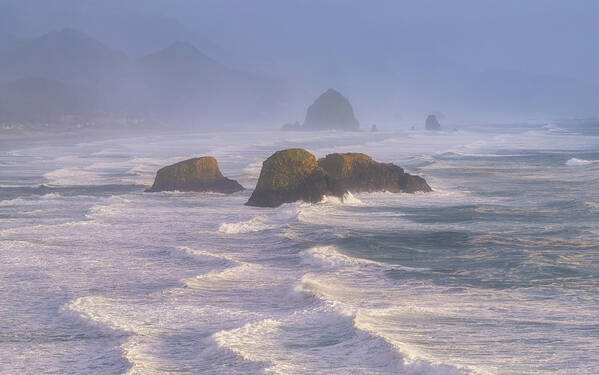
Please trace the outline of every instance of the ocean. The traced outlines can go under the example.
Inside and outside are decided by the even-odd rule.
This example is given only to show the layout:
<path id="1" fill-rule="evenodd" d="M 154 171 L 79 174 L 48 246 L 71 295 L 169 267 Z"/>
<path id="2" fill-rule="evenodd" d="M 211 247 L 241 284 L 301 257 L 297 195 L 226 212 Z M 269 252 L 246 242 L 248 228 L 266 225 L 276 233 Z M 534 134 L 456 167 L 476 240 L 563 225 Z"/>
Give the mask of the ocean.
<path id="1" fill-rule="evenodd" d="M 470 126 L 451 131 L 307 132 L 170 133 L 116 138 L 36 141 L 2 144 L 0 158 L 0 374 L 599 374 L 599 129 L 579 123 L 571 126 L 554 125 Z M 374 193 L 349 195 L 343 201 L 330 197 L 317 204 L 295 203 L 272 209 L 244 206 L 260 173 L 261 162 L 277 150 L 300 146 L 320 157 L 332 152 L 365 152 L 380 161 L 396 163 L 411 173 L 424 176 L 435 192 L 411 194 Z M 217 157 L 223 174 L 239 181 L 247 190 L 229 196 L 212 193 L 144 193 L 160 167 L 203 154 Z"/>

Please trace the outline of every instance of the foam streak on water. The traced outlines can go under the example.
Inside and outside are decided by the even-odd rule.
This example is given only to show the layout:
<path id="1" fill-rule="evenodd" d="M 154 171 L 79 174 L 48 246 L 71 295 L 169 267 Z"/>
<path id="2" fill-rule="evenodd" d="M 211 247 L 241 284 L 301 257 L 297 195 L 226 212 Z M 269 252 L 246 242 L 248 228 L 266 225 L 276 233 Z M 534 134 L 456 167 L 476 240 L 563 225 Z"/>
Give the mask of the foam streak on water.
<path id="1" fill-rule="evenodd" d="M 141 374 L 189 373 L 218 374 L 599 374 L 599 162 L 599 137 L 552 125 L 503 130 L 472 129 L 449 132 L 337 133 L 193 134 L 84 142 L 77 145 L 27 146 L 6 153 L 0 178 L 0 373 Z M 293 203 L 270 209 L 244 206 L 259 175 L 260 163 L 277 149 L 302 146 L 320 157 L 331 152 L 366 152 L 381 161 L 398 163 L 411 173 L 422 174 L 436 191 L 429 194 L 349 194 L 342 199 L 328 197 L 316 204 Z M 204 155 L 216 156 L 224 174 L 239 180 L 248 190 L 228 196 L 208 193 L 143 193 L 157 168 L 184 158 Z"/>

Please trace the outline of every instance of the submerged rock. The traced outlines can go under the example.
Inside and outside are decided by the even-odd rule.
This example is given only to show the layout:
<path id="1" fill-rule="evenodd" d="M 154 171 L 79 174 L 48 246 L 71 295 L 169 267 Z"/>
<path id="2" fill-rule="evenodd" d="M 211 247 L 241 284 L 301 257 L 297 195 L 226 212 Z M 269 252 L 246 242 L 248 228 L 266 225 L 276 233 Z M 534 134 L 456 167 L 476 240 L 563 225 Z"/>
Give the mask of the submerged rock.
<path id="1" fill-rule="evenodd" d="M 237 181 L 229 179 L 223 176 L 219 169 L 217 161 L 214 157 L 205 157 L 195 158 L 186 160 L 160 169 L 157 173 L 153 186 L 145 191 L 151 192 L 166 191 L 176 191 L 216 192 L 230 194 L 244 189 Z"/>
<path id="2" fill-rule="evenodd" d="M 319 97 L 316 100 L 308 109 L 303 125 L 302 129 L 307 130 L 323 130 L 328 129 L 351 130 L 359 130 L 359 124 L 354 115 L 353 107 L 345 97 L 337 91 L 333 89 L 329 89 Z"/>
<path id="3" fill-rule="evenodd" d="M 405 173 L 402 168 L 391 163 L 380 163 L 373 160 L 370 156 L 360 153 L 334 153 L 318 160 L 318 164 L 329 178 L 331 185 L 338 186 L 347 191 L 354 192 L 373 192 L 380 191 L 413 193 L 418 191 L 427 192 L 433 191 L 423 178 Z"/>
<path id="4" fill-rule="evenodd" d="M 289 203 L 301 200 L 308 202 L 317 202 L 323 199 L 324 195 L 331 193 L 328 179 L 318 164 L 315 156 L 303 149 L 297 148 L 278 151 L 264 161 L 258 182 L 254 191 L 246 204 L 251 206 L 270 207 L 275 207 L 285 203 Z"/>
<path id="5" fill-rule="evenodd" d="M 440 130 L 441 128 L 441 126 L 437 118 L 434 114 L 430 114 L 427 118 L 425 122 L 425 129 L 428 130 Z"/>

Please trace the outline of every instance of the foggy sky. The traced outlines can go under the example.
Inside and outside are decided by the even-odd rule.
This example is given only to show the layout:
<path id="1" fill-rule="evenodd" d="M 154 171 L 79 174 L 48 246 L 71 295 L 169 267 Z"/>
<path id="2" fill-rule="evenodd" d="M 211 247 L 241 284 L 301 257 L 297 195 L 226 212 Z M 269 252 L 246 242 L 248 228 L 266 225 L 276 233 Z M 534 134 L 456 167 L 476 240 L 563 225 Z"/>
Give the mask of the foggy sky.
<path id="1" fill-rule="evenodd" d="M 301 120 L 303 103 L 329 87 L 337 88 L 351 99 L 362 122 L 412 120 L 431 111 L 441 111 L 451 117 L 468 119 L 528 117 L 589 116 L 598 115 L 597 103 L 599 80 L 599 24 L 596 19 L 599 12 L 599 2 L 574 0 L 484 1 L 344 1 L 322 0 L 300 1 L 265 0 L 261 1 L 227 0 L 140 0 L 118 1 L 64 0 L 60 1 L 2 0 L 0 4 L 0 31 L 22 37 L 31 37 L 66 27 L 72 27 L 88 33 L 97 39 L 132 56 L 140 56 L 160 49 L 173 42 L 186 41 L 192 43 L 209 56 L 229 66 L 270 76 L 287 83 L 295 93 L 289 100 L 297 101 L 297 110 L 290 113 L 290 121 Z"/>

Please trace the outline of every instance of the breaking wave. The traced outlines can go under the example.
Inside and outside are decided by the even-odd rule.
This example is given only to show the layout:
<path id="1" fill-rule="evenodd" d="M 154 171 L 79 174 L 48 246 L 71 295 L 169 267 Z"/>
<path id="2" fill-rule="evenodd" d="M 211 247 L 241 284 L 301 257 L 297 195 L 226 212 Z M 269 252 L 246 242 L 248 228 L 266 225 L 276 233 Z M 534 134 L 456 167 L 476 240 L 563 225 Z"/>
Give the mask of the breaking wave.
<path id="1" fill-rule="evenodd" d="M 246 221 L 230 223 L 222 223 L 219 227 L 218 231 L 222 233 L 229 234 L 239 234 L 255 232 L 263 231 L 269 229 L 273 228 L 273 226 L 268 224 L 268 218 L 264 216 L 258 216 Z"/>
<path id="2" fill-rule="evenodd" d="M 576 158 L 570 158 L 565 164 L 568 166 L 583 166 L 598 163 L 599 161 L 599 160 L 588 160 Z"/>

